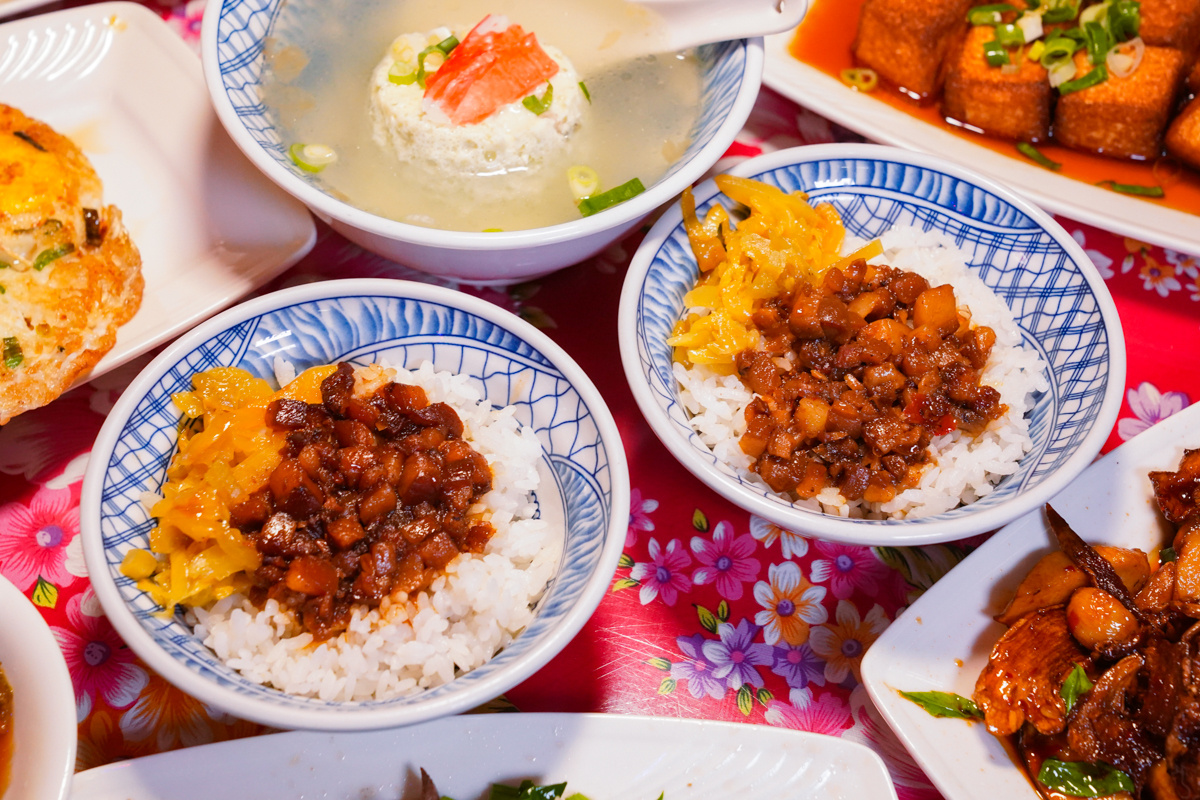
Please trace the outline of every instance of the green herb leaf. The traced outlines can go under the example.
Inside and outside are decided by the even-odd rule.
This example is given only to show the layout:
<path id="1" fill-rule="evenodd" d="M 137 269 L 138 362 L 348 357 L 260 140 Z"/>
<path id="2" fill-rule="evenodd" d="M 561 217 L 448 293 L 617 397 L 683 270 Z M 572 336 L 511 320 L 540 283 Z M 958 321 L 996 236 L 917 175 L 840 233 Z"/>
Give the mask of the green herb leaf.
<path id="1" fill-rule="evenodd" d="M 910 692 L 899 691 L 901 696 L 917 704 L 933 716 L 937 717 L 967 719 L 983 719 L 983 714 L 973 701 L 958 694 L 938 691 Z"/>
<path id="2" fill-rule="evenodd" d="M 617 187 L 581 200 L 578 206 L 582 216 L 586 217 L 643 193 L 645 188 L 640 179 L 634 178 L 629 181 Z"/>
<path id="3" fill-rule="evenodd" d="M 51 263 L 74 251 L 75 247 L 73 243 L 67 242 L 56 247 L 45 250 L 38 254 L 33 264 L 34 270 L 39 271 L 43 269 Z"/>
<path id="4" fill-rule="evenodd" d="M 1119 193 L 1143 197 L 1160 198 L 1165 196 L 1165 192 L 1162 186 L 1149 186 L 1134 184 L 1128 184 L 1118 183 L 1112 180 L 1105 180 L 1097 183 L 1096 185 Z"/>
<path id="5" fill-rule="evenodd" d="M 1053 170 L 1058 170 L 1062 167 L 1061 163 L 1052 160 L 1039 151 L 1036 147 L 1029 143 L 1025 142 L 1018 142 L 1016 148 L 1020 153 L 1041 166 Z"/>
<path id="6" fill-rule="evenodd" d="M 45 580 L 39 576 L 35 585 L 31 598 L 34 604 L 41 607 L 52 609 L 56 607 L 58 598 L 58 588 Z"/>
<path id="7" fill-rule="evenodd" d="M 695 605 L 700 623 L 705 630 L 715 634 L 718 627 L 718 621 L 714 614 L 704 607 L 699 605 Z"/>
<path id="8" fill-rule="evenodd" d="M 553 85 L 548 83 L 546 91 L 540 99 L 535 95 L 529 95 L 522 100 L 522 105 L 527 109 L 539 116 L 545 112 L 550 107 L 553 97 Z"/>
<path id="9" fill-rule="evenodd" d="M 718 605 L 716 613 L 717 618 L 722 622 L 728 622 L 730 610 L 727 601 L 723 600 Z"/>
<path id="10" fill-rule="evenodd" d="M 1122 791 L 1133 792 L 1135 787 L 1131 779 L 1123 772 L 1102 762 L 1098 763 L 1078 762 L 1063 762 L 1056 759 L 1045 759 L 1037 777 L 1038 781 L 1051 790 L 1078 797 L 1102 797 Z"/>
<path id="11" fill-rule="evenodd" d="M 500 784 L 492 784 L 491 800 L 556 800 L 562 796 L 565 791 L 567 783 L 550 784 L 543 786 L 539 786 L 526 779 L 516 788 Z"/>
<path id="12" fill-rule="evenodd" d="M 1160 550 L 1159 555 L 1160 564 L 1163 564 L 1177 560 L 1177 554 L 1173 547 L 1165 547 Z"/>
<path id="13" fill-rule="evenodd" d="M 671 694 L 675 691 L 677 684 L 675 679 L 667 676 L 661 683 L 658 689 L 658 694 L 663 695 Z"/>
<path id="14" fill-rule="evenodd" d="M 697 507 L 692 514 L 692 524 L 694 529 L 701 532 L 707 532 L 709 529 L 709 524 L 706 515 Z"/>
<path id="15" fill-rule="evenodd" d="M 743 715 L 748 716 L 753 712 L 754 692 L 748 684 L 743 684 L 737 692 L 737 706 Z"/>
<path id="16" fill-rule="evenodd" d="M 654 668 L 666 671 L 670 670 L 671 666 L 671 662 L 669 660 L 659 657 L 652 657 L 647 659 L 645 663 Z"/>
<path id="17" fill-rule="evenodd" d="M 4 337 L 2 354 L 4 366 L 10 370 L 15 370 L 24 362 L 24 355 L 20 343 L 16 337 Z"/>
<path id="18" fill-rule="evenodd" d="M 1061 696 L 1065 702 L 1067 712 L 1070 712 L 1078 699 L 1092 689 L 1094 685 L 1080 665 L 1075 664 L 1073 669 L 1066 679 L 1060 691 Z"/>
<path id="19" fill-rule="evenodd" d="M 565 800 L 589 800 L 589 798 L 581 793 L 574 793 Z"/>

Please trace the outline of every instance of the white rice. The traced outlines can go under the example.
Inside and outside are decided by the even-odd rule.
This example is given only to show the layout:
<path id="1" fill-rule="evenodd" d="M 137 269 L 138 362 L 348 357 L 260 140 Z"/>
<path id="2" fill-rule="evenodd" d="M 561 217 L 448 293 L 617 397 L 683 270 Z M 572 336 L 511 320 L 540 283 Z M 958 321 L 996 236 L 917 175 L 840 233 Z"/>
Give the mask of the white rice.
<path id="1" fill-rule="evenodd" d="M 1006 304 L 966 267 L 966 256 L 940 231 L 923 232 L 913 227 L 896 227 L 881 236 L 884 254 L 871 262 L 921 274 L 931 285 L 952 284 L 959 305 L 969 307 L 973 324 L 991 326 L 997 338 L 980 382 L 996 389 L 1009 410 L 975 438 L 958 431 L 932 439 L 929 450 L 932 462 L 924 468 L 918 487 L 900 492 L 888 503 L 848 502 L 836 488 L 828 488 L 812 499 L 793 499 L 798 505 L 845 517 L 887 518 L 913 518 L 941 513 L 988 495 L 1003 477 L 1015 472 L 1021 458 L 1032 447 L 1026 415 L 1033 406 L 1035 395 L 1049 388 L 1045 364 L 1036 350 L 1023 346 L 1021 332 Z M 723 462 L 732 466 L 747 480 L 767 488 L 759 476 L 751 471 L 752 459 L 740 450 L 739 440 L 746 430 L 744 412 L 754 395 L 736 375 L 721 376 L 704 366 L 685 367 L 677 362 L 672 368 L 680 386 L 680 399 L 700 440 Z M 843 250 L 848 254 L 867 242 L 849 239 Z M 700 308 L 684 313 L 705 313 Z"/>
<path id="2" fill-rule="evenodd" d="M 532 495 L 539 487 L 538 465 L 543 451 L 533 431 L 518 424 L 512 407 L 494 410 L 464 376 L 437 371 L 427 361 L 414 371 L 376 365 L 358 370 L 355 391 L 370 391 L 389 380 L 423 387 L 431 402 L 446 402 L 457 411 L 465 426 L 464 436 L 487 460 L 493 472 L 493 488 L 475 507 L 496 529 L 483 554 L 460 554 L 429 587 L 412 598 L 402 594 L 376 609 L 355 608 L 347 631 L 314 646 L 313 637 L 272 599 L 260 610 L 241 594 L 226 598 L 209 609 L 194 609 L 187 615 L 196 635 L 224 662 L 252 680 L 291 694 L 331 701 L 354 701 L 416 694 L 481 665 L 513 640 L 533 619 L 533 607 L 557 569 L 563 545 L 563 532 L 534 517 Z M 295 373 L 287 363 L 276 362 L 276 374 L 285 378 Z"/>

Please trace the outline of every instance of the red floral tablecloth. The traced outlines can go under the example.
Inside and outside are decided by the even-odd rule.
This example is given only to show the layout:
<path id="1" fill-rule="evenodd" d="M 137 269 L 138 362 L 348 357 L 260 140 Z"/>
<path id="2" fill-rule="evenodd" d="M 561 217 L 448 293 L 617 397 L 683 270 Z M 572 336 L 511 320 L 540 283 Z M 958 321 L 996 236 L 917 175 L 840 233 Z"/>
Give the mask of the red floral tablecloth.
<path id="1" fill-rule="evenodd" d="M 623 436 L 632 480 L 632 505 L 621 566 L 595 616 L 561 655 L 506 697 L 517 709 L 532 711 L 597 711 L 734 720 L 824 733 L 864 742 L 884 755 L 901 799 L 938 796 L 870 705 L 858 673 L 863 652 L 902 610 L 968 552 L 974 541 L 917 548 L 860 548 L 810 539 L 743 512 L 709 491 L 678 465 L 645 424 L 622 377 L 614 319 L 624 272 L 642 234 L 637 233 L 596 258 L 542 280 L 503 291 L 470 289 L 548 331 L 597 381 Z M 79 536 L 79 494 L 89 448 L 115 400 L 150 356 L 113 371 L 0 429 L 0 571 L 38 605 L 60 644 L 74 682 L 79 725 L 78 769 L 171 749 L 259 733 L 262 727 L 229 717 L 173 688 L 144 665 L 115 634 L 90 588 Z M 1104 275 L 1124 324 L 1129 365 L 1125 401 L 1105 452 L 1200 398 L 1200 256 L 1174 252 L 1059 218 Z M 829 122 L 764 89 L 749 122 L 718 169 L 742 158 L 788 146 L 853 138 Z M 326 278 L 380 276 L 421 279 L 417 274 L 363 251 L 323 226 L 315 250 L 268 289 Z M 147 2 L 195 48 L 203 0 L 180 3 Z"/>

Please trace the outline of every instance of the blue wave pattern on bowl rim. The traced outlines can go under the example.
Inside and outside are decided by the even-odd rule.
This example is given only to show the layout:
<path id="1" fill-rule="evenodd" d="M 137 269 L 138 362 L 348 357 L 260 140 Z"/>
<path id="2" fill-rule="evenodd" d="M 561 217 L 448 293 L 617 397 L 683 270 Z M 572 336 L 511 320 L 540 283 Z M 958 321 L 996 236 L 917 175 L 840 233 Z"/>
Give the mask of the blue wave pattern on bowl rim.
<path id="1" fill-rule="evenodd" d="M 318 176 L 299 170 L 287 155 L 287 148 L 261 97 L 261 86 L 263 67 L 263 40 L 285 33 L 289 24 L 301 24 L 305 17 L 305 6 L 280 0 L 223 0 L 217 27 L 217 52 L 222 84 L 234 110 L 257 143 L 277 162 L 299 177 L 318 188 L 322 185 Z M 746 40 L 704 46 L 697 50 L 702 82 L 700 107 L 701 113 L 694 124 L 688 149 L 655 183 L 665 181 L 683 168 L 716 134 L 728 116 L 743 83 L 747 64 Z"/>
<path id="2" fill-rule="evenodd" d="M 349 711 L 422 702 L 466 689 L 535 646 L 541 633 L 550 630 L 572 608 L 602 552 L 613 497 L 608 457 L 589 408 L 564 376 L 534 347 L 500 326 L 462 310 L 420 299 L 368 296 L 346 296 L 294 304 L 239 323 L 215 335 L 177 361 L 139 402 L 116 440 L 101 489 L 101 529 L 109 572 L 144 630 L 174 658 L 223 687 L 260 701 L 298 708 L 335 707 Z M 161 609 L 118 569 L 126 550 L 145 546 L 154 523 L 142 501 L 143 492 L 159 490 L 176 446 L 176 430 L 182 416 L 171 402 L 171 393 L 190 389 L 192 374 L 218 366 L 238 366 L 272 381 L 274 355 L 285 356 L 298 370 L 347 358 L 366 364 L 377 354 L 410 367 L 431 359 L 439 370 L 466 372 L 493 406 L 515 405 L 517 420 L 537 432 L 556 487 L 543 486 L 540 501 L 561 504 L 566 519 L 566 540 L 560 568 L 538 606 L 537 615 L 524 632 L 487 663 L 448 683 L 408 698 L 350 703 L 295 697 L 252 682 L 220 662 L 191 632 L 179 614 L 169 620 L 156 615 Z M 289 348 L 271 347 L 286 341 Z"/>
<path id="3" fill-rule="evenodd" d="M 928 167 L 866 158 L 830 158 L 779 167 L 747 176 L 789 191 L 805 191 L 813 202 L 830 202 L 839 209 L 848 232 L 869 239 L 898 224 L 945 232 L 967 256 L 970 269 L 1007 303 L 1023 333 L 1026 345 L 1036 348 L 1048 366 L 1049 390 L 1038 397 L 1029 415 L 1033 449 L 1022 459 L 1016 472 L 1002 480 L 991 494 L 966 507 L 903 522 L 908 526 L 955 518 L 1000 504 L 1039 482 L 1076 451 L 1100 411 L 1109 376 L 1106 355 L 1110 346 L 1101 311 L 1082 272 L 1052 236 L 1017 208 L 996 195 L 952 175 Z M 657 401 L 697 455 L 752 493 L 778 506 L 792 505 L 768 489 L 739 477 L 732 468 L 716 459 L 691 428 L 671 372 L 672 350 L 665 342 L 683 311 L 683 295 L 693 287 L 699 273 L 682 223 L 675 226 L 653 256 L 640 291 L 636 337 L 639 365 Z M 717 201 L 731 202 L 708 183 L 696 197 L 700 217 Z M 862 524 L 895 525 L 900 520 L 871 520 Z"/>

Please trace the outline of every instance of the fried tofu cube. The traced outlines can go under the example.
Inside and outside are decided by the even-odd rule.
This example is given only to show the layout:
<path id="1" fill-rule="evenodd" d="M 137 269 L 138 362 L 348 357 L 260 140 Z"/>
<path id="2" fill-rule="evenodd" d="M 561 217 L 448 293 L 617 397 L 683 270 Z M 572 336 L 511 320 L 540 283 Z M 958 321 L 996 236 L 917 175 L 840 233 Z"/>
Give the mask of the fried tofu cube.
<path id="1" fill-rule="evenodd" d="M 1147 45 L 1154 46 L 1172 47 L 1186 54 L 1192 54 L 1200 44 L 1200 0 L 1141 0 L 1139 34 Z"/>
<path id="2" fill-rule="evenodd" d="M 942 103 L 943 115 L 967 126 L 995 136 L 1030 142 L 1044 141 L 1050 134 L 1051 112 L 1054 90 L 1049 86 L 1046 69 L 1018 52 L 1010 54 L 1017 71 L 1008 72 L 988 64 L 984 54 L 984 45 L 995 37 L 993 26 L 978 26 L 972 28 L 952 55 L 947 67 Z"/>
<path id="3" fill-rule="evenodd" d="M 917 100 L 925 100 L 934 96 L 941 86 L 942 62 L 967 28 L 966 14 L 973 0 L 864 0 L 853 49 L 857 63 L 875 70 L 882 78 Z"/>
<path id="4" fill-rule="evenodd" d="M 1165 140 L 1167 152 L 1181 161 L 1200 170 L 1200 97 L 1193 99 L 1175 119 L 1169 127 Z"/>
<path id="5" fill-rule="evenodd" d="M 1163 135 L 1183 77 L 1184 57 L 1180 51 L 1170 48 L 1147 46 L 1140 66 L 1127 78 L 1110 77 L 1097 85 L 1061 96 L 1057 102 L 1054 126 L 1054 138 L 1065 146 L 1116 158 L 1154 158 L 1160 155 Z M 1083 51 L 1076 52 L 1076 80 L 1093 70 Z"/>

